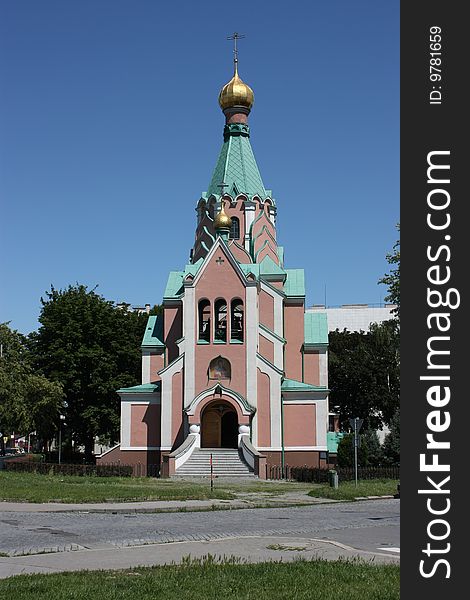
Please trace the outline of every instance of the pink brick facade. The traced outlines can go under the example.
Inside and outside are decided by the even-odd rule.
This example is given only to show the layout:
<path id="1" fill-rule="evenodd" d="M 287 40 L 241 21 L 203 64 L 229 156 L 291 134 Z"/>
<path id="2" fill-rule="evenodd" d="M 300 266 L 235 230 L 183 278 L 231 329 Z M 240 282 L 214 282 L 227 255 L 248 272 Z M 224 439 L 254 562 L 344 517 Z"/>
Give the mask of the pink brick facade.
<path id="1" fill-rule="evenodd" d="M 142 385 L 119 390 L 121 398 L 121 444 L 108 455 L 130 465 L 143 452 L 163 460 L 162 475 L 178 469 L 177 461 L 168 459 L 191 439 L 197 446 L 247 440 L 259 455 L 256 464 L 279 465 L 289 457 L 291 461 L 316 466 L 326 460 L 328 412 L 326 342 L 315 334 L 316 329 L 305 318 L 305 292 L 301 270 L 284 269 L 283 250 L 278 245 L 276 227 L 277 208 L 270 192 L 265 189 L 250 147 L 247 119 L 249 107 L 225 109 L 224 145 L 208 191 L 198 200 L 196 234 L 188 265 L 170 274 L 163 301 L 163 315 L 150 317 L 142 345 Z"/>

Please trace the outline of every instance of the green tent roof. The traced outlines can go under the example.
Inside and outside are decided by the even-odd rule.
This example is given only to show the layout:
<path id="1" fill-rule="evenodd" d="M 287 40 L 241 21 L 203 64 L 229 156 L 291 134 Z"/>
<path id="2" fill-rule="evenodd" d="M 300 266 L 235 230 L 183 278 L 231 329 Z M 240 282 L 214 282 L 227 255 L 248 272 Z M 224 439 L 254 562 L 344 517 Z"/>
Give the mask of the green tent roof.
<path id="1" fill-rule="evenodd" d="M 227 134 L 225 137 L 211 181 L 207 192 L 207 196 L 213 195 L 220 196 L 221 190 L 219 186 L 223 181 L 228 185 L 224 190 L 233 196 L 243 193 L 250 198 L 255 195 L 259 195 L 263 199 L 267 196 L 255 158 L 253 153 L 248 135 L 239 135 Z"/>
<path id="2" fill-rule="evenodd" d="M 304 320 L 304 336 L 305 344 L 308 345 L 328 344 L 328 334 L 327 317 L 326 313 L 306 312 Z"/>

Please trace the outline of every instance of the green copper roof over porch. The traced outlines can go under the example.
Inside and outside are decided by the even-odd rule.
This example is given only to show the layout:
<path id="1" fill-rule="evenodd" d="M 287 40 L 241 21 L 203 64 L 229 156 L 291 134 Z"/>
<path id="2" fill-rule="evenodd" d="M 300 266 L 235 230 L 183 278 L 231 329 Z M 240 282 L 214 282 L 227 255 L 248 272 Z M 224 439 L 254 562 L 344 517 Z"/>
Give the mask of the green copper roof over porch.
<path id="1" fill-rule="evenodd" d="M 301 382 L 291 379 L 286 378 L 282 381 L 281 388 L 282 391 L 314 391 L 325 392 L 330 390 L 324 386 L 318 386 Z"/>
<path id="2" fill-rule="evenodd" d="M 233 196 L 244 193 L 251 199 L 252 196 L 257 195 L 264 199 L 267 195 L 250 143 L 248 126 L 239 124 L 233 124 L 226 127 L 224 131 L 224 142 L 207 192 L 207 196 L 213 195 L 220 196 L 221 192 L 219 185 L 223 182 L 228 185 L 223 191 Z"/>
<path id="3" fill-rule="evenodd" d="M 143 384 L 131 387 L 125 388 L 121 388 L 117 390 L 117 393 L 125 393 L 129 394 L 130 393 L 134 394 L 149 393 L 153 393 L 157 391 L 160 391 L 161 387 L 161 381 L 154 383 Z"/>

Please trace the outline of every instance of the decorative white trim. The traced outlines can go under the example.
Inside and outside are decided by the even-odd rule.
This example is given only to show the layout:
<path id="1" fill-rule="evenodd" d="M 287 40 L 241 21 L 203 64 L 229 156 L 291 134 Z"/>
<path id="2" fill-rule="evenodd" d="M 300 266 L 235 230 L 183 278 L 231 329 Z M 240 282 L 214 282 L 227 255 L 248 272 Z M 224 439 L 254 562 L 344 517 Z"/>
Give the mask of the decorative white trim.
<path id="1" fill-rule="evenodd" d="M 183 335 L 184 341 L 180 348 L 185 347 L 185 371 L 183 397 L 183 406 L 187 406 L 194 396 L 195 386 L 195 347 L 196 341 L 195 337 L 196 323 L 195 288 L 192 286 L 185 286 L 185 293 L 183 299 Z"/>
<path id="2" fill-rule="evenodd" d="M 315 446 L 287 446 L 283 449 L 286 451 L 326 451 L 328 446 L 324 445 L 317 445 Z"/>
<path id="3" fill-rule="evenodd" d="M 150 351 L 142 351 L 142 384 L 146 384 L 151 382 L 151 366 Z"/>
<path id="4" fill-rule="evenodd" d="M 135 394 L 124 397 L 121 397 L 121 403 L 125 402 L 138 405 L 159 404 L 161 403 L 160 391 L 158 394 L 151 398 L 142 399 L 136 398 L 131 397 L 134 396 L 138 396 Z"/>
<path id="5" fill-rule="evenodd" d="M 220 387 L 223 394 L 231 398 L 239 407 L 243 415 L 248 416 L 253 414 L 254 408 L 249 405 L 250 404 L 244 405 L 246 401 L 240 394 L 220 384 L 216 384 L 210 388 L 203 391 L 194 398 L 190 405 L 185 409 L 188 416 L 194 416 L 196 409 L 200 403 L 210 396 L 214 397 L 216 388 Z"/>
<path id="6" fill-rule="evenodd" d="M 263 373 L 267 374 L 270 380 L 270 411 L 271 443 L 276 445 L 281 444 L 282 435 L 281 432 L 281 374 L 274 369 L 258 355 L 257 357 L 256 366 Z"/>
<path id="7" fill-rule="evenodd" d="M 326 398 L 326 401 L 317 403 L 316 412 L 316 438 L 317 444 L 322 445 L 327 445 L 327 438 L 328 416 L 328 412 L 329 408 L 328 403 L 328 398 Z"/>
<path id="8" fill-rule="evenodd" d="M 188 461 L 195 449 L 200 447 L 200 433 L 195 434 L 189 434 L 186 438 L 182 445 L 171 454 L 171 456 L 175 456 L 175 471 Z M 182 447 L 183 445 L 187 445 L 183 448 Z M 181 447 L 181 450 L 179 454 L 178 453 Z"/>
<path id="9" fill-rule="evenodd" d="M 268 285 L 264 281 L 260 281 L 260 288 L 272 297 L 274 301 L 274 333 L 283 338 L 283 305 L 284 295 L 282 291 L 277 289 L 272 286 Z"/>
<path id="10" fill-rule="evenodd" d="M 178 348 L 179 355 L 185 352 L 185 338 L 183 337 L 181 338 L 175 342 Z"/>
<path id="11" fill-rule="evenodd" d="M 256 359 L 258 344 L 258 316 L 257 293 L 257 287 L 253 286 L 245 287 L 246 292 L 245 330 L 246 343 L 246 398 L 248 403 L 255 408 L 257 407 L 257 376 Z M 253 425 L 252 429 L 253 435 L 253 443 L 256 444 L 257 440 L 257 414 L 253 418 Z"/>
<path id="12" fill-rule="evenodd" d="M 251 231 L 251 226 L 255 218 L 256 207 L 256 203 L 248 200 L 244 201 L 245 230 L 245 236 L 244 240 L 245 244 L 245 249 L 250 253 Z"/>
<path id="13" fill-rule="evenodd" d="M 121 450 L 123 447 L 130 446 L 131 424 L 131 403 L 123 401 L 121 397 L 121 409 L 120 430 Z"/>
<path id="14" fill-rule="evenodd" d="M 245 286 L 251 284 L 247 280 L 245 275 L 227 245 L 220 236 L 218 237 L 210 249 L 196 275 L 189 286 L 185 286 L 185 290 L 197 287 L 199 281 L 207 267 L 210 260 L 217 251 L 222 251 L 243 284 Z M 193 319 L 193 326 L 195 322 Z"/>
<path id="15" fill-rule="evenodd" d="M 277 368 L 282 370 L 283 366 L 283 351 L 284 343 L 280 341 L 278 337 L 265 328 L 259 327 L 258 331 L 260 336 L 262 336 L 273 344 L 274 356 L 273 355 L 274 364 Z"/>
<path id="16" fill-rule="evenodd" d="M 182 354 L 167 367 L 158 372 L 162 379 L 161 388 L 161 442 L 167 447 L 171 449 L 172 441 L 172 387 L 172 379 L 174 374 L 180 372 L 183 368 L 185 364 L 185 354 Z"/>
<path id="17" fill-rule="evenodd" d="M 269 206 L 268 212 L 269 210 L 269 215 L 270 219 L 274 226 L 276 225 L 276 219 L 275 221 L 276 212 L 277 212 L 275 207 L 273 206 Z"/>
<path id="18" fill-rule="evenodd" d="M 324 350 L 319 352 L 319 384 L 328 387 L 328 351 Z"/>
<path id="19" fill-rule="evenodd" d="M 101 458 L 108 454 L 117 448 L 120 448 L 121 444 L 120 443 L 116 443 L 112 448 L 110 448 L 104 452 L 103 451 L 100 455 L 96 455 L 96 458 Z"/>
<path id="20" fill-rule="evenodd" d="M 328 446 L 294 446 L 288 447 L 284 447 L 284 451 L 326 451 Z M 257 450 L 261 452 L 274 451 L 279 452 L 277 451 L 282 451 L 282 447 L 258 447 Z"/>
<path id="21" fill-rule="evenodd" d="M 283 396 L 285 404 L 298 403 L 304 403 L 310 401 L 318 402 L 327 401 L 328 397 L 328 391 L 313 391 L 302 392 L 284 391 Z"/>
<path id="22" fill-rule="evenodd" d="M 121 450 L 128 447 L 133 448 L 130 446 L 131 438 L 131 432 L 132 420 L 131 409 L 132 405 L 141 405 L 146 406 L 154 404 L 161 404 L 161 399 L 160 392 L 151 394 L 143 394 L 121 393 L 121 411 L 120 428 Z"/>
<path id="23" fill-rule="evenodd" d="M 163 448 L 162 447 L 152 446 L 124 446 L 122 444 L 120 450 L 125 451 L 131 451 L 136 450 L 134 451 L 140 450 L 140 451 L 144 450 L 146 451 L 163 450 Z"/>
<path id="24" fill-rule="evenodd" d="M 315 405 L 327 399 L 323 398 L 318 400 L 317 399 L 313 400 L 314 399 L 308 400 L 299 400 L 299 399 L 287 401 L 286 401 L 284 397 L 284 405 Z"/>

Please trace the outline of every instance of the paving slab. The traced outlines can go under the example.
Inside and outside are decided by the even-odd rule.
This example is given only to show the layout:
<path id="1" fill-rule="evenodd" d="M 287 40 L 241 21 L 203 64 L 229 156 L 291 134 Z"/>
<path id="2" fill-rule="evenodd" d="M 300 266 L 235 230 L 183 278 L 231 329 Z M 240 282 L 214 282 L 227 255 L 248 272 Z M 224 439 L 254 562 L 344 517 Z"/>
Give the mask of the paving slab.
<path id="1" fill-rule="evenodd" d="M 263 493 L 241 494 L 238 499 L 226 500 L 217 499 L 203 500 L 172 500 L 127 502 L 91 503 L 33 503 L 0 501 L 0 511 L 5 512 L 124 512 L 142 512 L 200 510 L 210 510 L 214 507 L 218 509 L 239 509 L 263 506 L 282 506 L 309 505 L 329 503 L 337 501 L 323 498 L 314 498 L 304 493 L 288 493 L 277 496 L 268 495 Z"/>
<path id="2" fill-rule="evenodd" d="M 202 558 L 209 554 L 217 558 L 235 557 L 244 562 L 287 561 L 303 558 L 308 560 L 321 558 L 326 560 L 359 559 L 376 563 L 399 563 L 399 555 L 386 548 L 378 548 L 375 552 L 361 550 L 338 542 L 308 537 L 286 536 L 245 536 L 207 541 L 191 541 L 145 545 L 122 548 L 100 548 L 63 552 L 55 554 L 41 554 L 19 557 L 0 557 L 0 579 L 22 574 L 45 573 L 55 573 L 67 571 L 124 569 L 141 566 L 149 566 L 181 563 L 185 557 Z"/>

